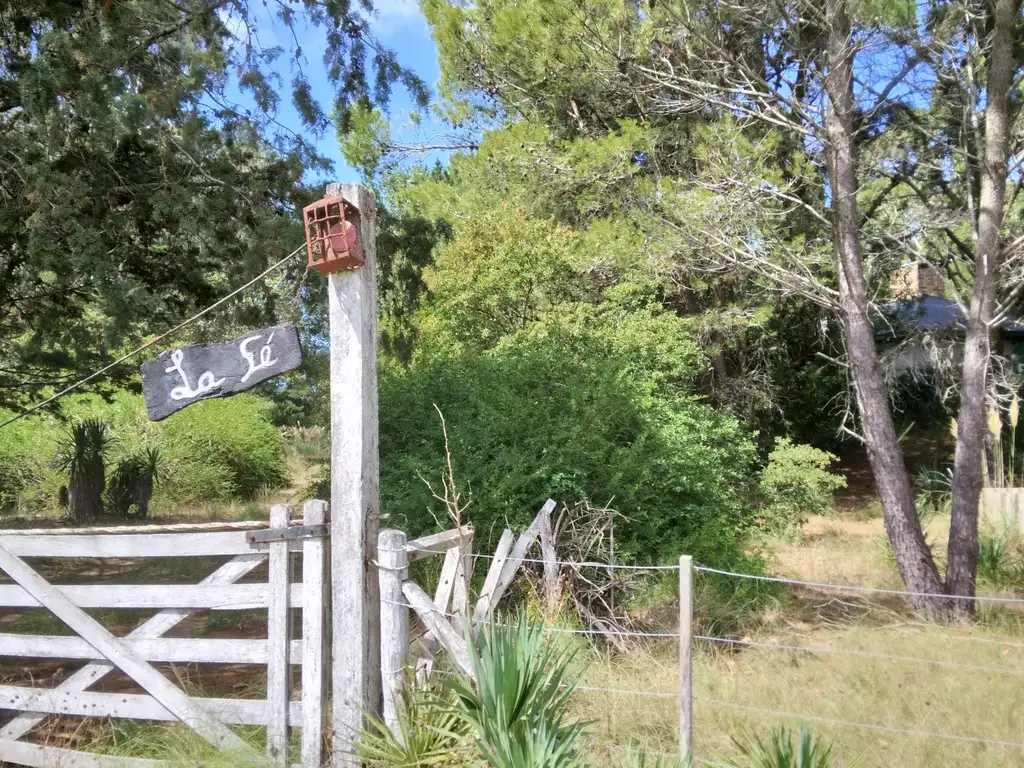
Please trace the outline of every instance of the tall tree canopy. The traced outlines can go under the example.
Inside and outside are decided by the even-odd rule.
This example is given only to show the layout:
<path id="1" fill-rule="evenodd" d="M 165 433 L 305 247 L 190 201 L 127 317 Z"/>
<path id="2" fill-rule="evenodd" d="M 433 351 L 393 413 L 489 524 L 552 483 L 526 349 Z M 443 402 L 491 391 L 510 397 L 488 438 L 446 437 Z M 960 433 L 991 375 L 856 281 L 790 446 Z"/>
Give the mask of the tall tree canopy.
<path id="1" fill-rule="evenodd" d="M 443 111 L 458 129 L 484 132 L 478 153 L 453 161 L 446 193 L 436 180 L 411 180 L 409 189 L 424 188 L 427 208 L 448 199 L 450 221 L 470 216 L 470 200 L 492 208 L 512 199 L 529 216 L 556 221 L 578 233 L 570 258 L 583 282 L 607 300 L 648 287 L 661 307 L 681 316 L 712 362 L 702 387 L 716 402 L 764 425 L 799 410 L 834 409 L 836 428 L 867 447 L 901 575 L 916 593 L 973 595 L 986 414 L 1017 381 L 1004 375 L 990 335 L 1020 307 L 1020 170 L 1008 161 L 1020 156 L 1020 5 L 1014 0 L 930 0 L 924 4 L 847 1 L 750 3 L 590 0 L 428 0 L 423 4 L 441 55 Z M 943 577 L 923 536 L 899 441 L 892 386 L 874 337 L 896 268 L 909 261 L 928 262 L 949 273 L 949 296 L 963 306 L 967 327 L 963 357 L 953 356 L 927 374 L 953 373 L 940 387 L 959 423 L 947 570 Z M 919 606 L 942 610 L 971 603 L 921 600 Z M 388 133 L 376 125 L 381 151 L 387 151 Z"/>
<path id="2" fill-rule="evenodd" d="M 371 33 L 372 4 L 327 0 L 285 0 L 269 6 L 244 0 L 52 0 L 7 0 L 0 4 L 0 405 L 18 406 L 111 360 L 128 345 L 168 327 L 291 251 L 302 239 L 292 214 L 309 196 L 300 183 L 305 170 L 329 165 L 307 137 L 334 121 L 344 127 L 354 106 L 387 105 L 392 84 L 399 81 L 422 103 L 427 90 Z M 244 322 L 256 322 L 278 309 L 280 293 L 266 287 L 240 306 Z M 303 71 L 308 66 L 325 67 L 335 88 L 333 105 L 318 104 Z M 306 62 L 298 41 L 309 27 L 327 39 L 323 61 Z M 277 117 L 283 91 L 289 94 L 305 126 L 289 130 Z M 272 17 L 292 50 L 260 45 Z M 296 74 L 290 84 L 280 81 L 287 61 Z"/>

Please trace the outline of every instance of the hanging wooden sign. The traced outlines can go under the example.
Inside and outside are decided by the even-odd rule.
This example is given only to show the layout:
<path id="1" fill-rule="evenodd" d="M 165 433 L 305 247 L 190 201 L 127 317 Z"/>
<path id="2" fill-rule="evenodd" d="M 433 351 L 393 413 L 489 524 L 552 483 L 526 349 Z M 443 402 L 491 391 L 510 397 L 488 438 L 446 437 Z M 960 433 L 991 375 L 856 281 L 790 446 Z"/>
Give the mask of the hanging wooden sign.
<path id="1" fill-rule="evenodd" d="M 156 359 L 142 364 L 143 391 L 150 421 L 158 421 L 200 400 L 233 395 L 249 389 L 262 382 L 299 367 L 302 357 L 297 328 L 292 325 L 282 325 L 255 331 L 227 343 L 190 345 L 162 353 Z"/>

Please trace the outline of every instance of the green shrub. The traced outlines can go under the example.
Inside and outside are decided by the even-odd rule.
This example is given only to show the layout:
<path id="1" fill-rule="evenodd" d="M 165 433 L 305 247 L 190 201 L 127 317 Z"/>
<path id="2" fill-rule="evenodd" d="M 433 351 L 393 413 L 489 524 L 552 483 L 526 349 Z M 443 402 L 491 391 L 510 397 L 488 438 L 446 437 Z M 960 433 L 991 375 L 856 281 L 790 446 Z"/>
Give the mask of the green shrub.
<path id="1" fill-rule="evenodd" d="M 22 515 L 48 508 L 55 508 L 57 504 L 58 490 L 64 482 L 64 473 L 57 469 L 54 461 L 61 432 L 61 425 L 49 415 L 41 414 L 12 423 L 0 431 L 0 514 L 15 514 Z M 13 412 L 0 410 L 0 422 L 10 417 Z"/>
<path id="2" fill-rule="evenodd" d="M 285 442 L 279 430 L 270 421 L 268 404 L 255 396 L 243 394 L 229 399 L 204 401 L 179 412 L 164 421 L 162 443 L 167 453 L 169 469 L 164 491 L 183 503 L 188 502 L 235 498 L 250 499 L 263 489 L 281 486 L 287 478 L 287 467 L 285 459 Z"/>
<path id="3" fill-rule="evenodd" d="M 827 471 L 828 466 L 836 460 L 836 456 L 808 445 L 794 443 L 788 438 L 779 438 L 769 456 L 768 462 L 760 477 L 759 487 L 764 504 L 762 516 L 770 528 L 785 528 L 802 525 L 808 514 L 820 514 L 828 512 L 832 506 L 832 496 L 837 489 L 846 487 L 845 477 Z"/>
<path id="4" fill-rule="evenodd" d="M 504 525 L 524 529 L 548 496 L 567 503 L 586 498 L 618 509 L 624 522 L 616 528 L 616 550 L 619 557 L 666 558 L 689 552 L 702 561 L 735 564 L 742 558 L 738 534 L 744 523 L 743 499 L 755 458 L 751 435 L 736 421 L 688 396 L 685 375 L 697 365 L 698 353 L 668 316 L 641 317 L 581 310 L 536 323 L 479 354 L 416 361 L 408 370 L 382 374 L 380 394 L 381 493 L 383 510 L 413 536 L 433 528 L 445 514 L 422 480 L 438 481 L 445 464 L 445 446 L 435 404 L 446 416 L 456 483 L 473 500 L 466 516 L 475 524 L 483 549 L 490 547 Z M 662 346 L 637 352 L 635 347 L 656 330 Z"/>
<path id="5" fill-rule="evenodd" d="M 113 441 L 108 450 L 108 465 L 111 469 L 110 482 L 127 479 L 126 472 L 157 450 L 160 458 L 160 482 L 152 498 L 168 506 L 208 501 L 251 498 L 264 488 L 282 485 L 287 477 L 284 439 L 270 420 L 270 403 L 248 393 L 228 399 L 200 402 L 160 423 L 149 422 L 142 396 L 121 390 L 107 400 L 94 395 L 70 397 L 63 400 L 63 417 L 74 424 L 99 418 L 106 423 Z M 38 414 L 0 430 L 0 512 L 23 514 L 58 508 L 58 489 L 68 481 L 67 472 L 59 469 L 58 453 L 59 437 L 67 429 L 54 415 Z M 122 513 L 124 499 L 107 498 Z"/>

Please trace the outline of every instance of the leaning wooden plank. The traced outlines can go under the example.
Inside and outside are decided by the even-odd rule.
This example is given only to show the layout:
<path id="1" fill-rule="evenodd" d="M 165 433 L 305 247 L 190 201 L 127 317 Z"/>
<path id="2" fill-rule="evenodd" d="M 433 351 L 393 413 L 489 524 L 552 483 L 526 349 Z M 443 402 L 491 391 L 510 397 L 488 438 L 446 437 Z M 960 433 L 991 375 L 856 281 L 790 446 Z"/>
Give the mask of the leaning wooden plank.
<path id="1" fill-rule="evenodd" d="M 470 618 L 470 585 L 475 563 L 475 559 L 473 555 L 474 538 L 472 530 L 459 545 L 460 563 L 456 575 L 452 600 L 452 609 L 456 615 L 452 617 L 452 624 L 458 628 Z"/>
<path id="2" fill-rule="evenodd" d="M 211 586 L 232 584 L 253 570 L 266 560 L 267 555 L 253 553 L 235 557 L 201 581 L 200 585 Z M 125 640 L 156 638 L 161 636 L 190 616 L 193 611 L 181 609 L 164 610 L 147 620 L 126 636 Z M 96 662 L 87 665 L 60 684 L 55 690 L 66 692 L 71 691 L 84 691 L 115 668 L 107 662 Z M 19 739 L 41 722 L 45 718 L 32 714 L 20 714 L 0 729 L 0 739 Z"/>
<path id="3" fill-rule="evenodd" d="M 0 541 L 14 554 L 21 557 L 62 557 L 134 558 L 235 555 L 253 551 L 243 531 L 219 532 L 110 535 L 48 535 L 0 537 Z"/>
<path id="4" fill-rule="evenodd" d="M 151 696 L 140 694 L 79 692 L 61 692 L 57 690 L 15 686 L 0 686 L 0 709 L 80 716 L 94 716 L 153 721 L 176 721 L 180 719 Z M 268 708 L 266 700 L 219 698 L 193 698 L 192 701 L 225 723 L 256 726 L 266 725 Z M 279 715 L 293 725 L 299 725 L 301 721 L 301 704 L 295 701 Z"/>
<path id="5" fill-rule="evenodd" d="M 223 610 L 241 610 L 267 608 L 270 590 L 266 584 L 234 584 L 217 586 L 197 585 L 57 585 L 53 586 L 73 603 L 82 608 L 123 608 L 144 609 L 181 608 Z M 13 607 L 39 607 L 41 602 L 20 586 L 0 585 L 0 606 Z M 300 606 L 301 584 L 293 584 L 291 590 L 292 606 Z"/>
<path id="6" fill-rule="evenodd" d="M 326 607 L 328 600 L 325 588 L 327 576 L 326 539 L 314 538 L 303 541 L 303 594 L 301 651 L 293 650 L 292 661 L 301 653 L 302 667 L 301 696 L 302 700 L 301 765 L 305 768 L 322 768 L 324 761 L 325 735 L 327 731 L 327 690 L 328 682 L 326 663 Z M 329 504 L 319 500 L 308 500 L 304 506 L 304 525 L 325 524 Z"/>
<path id="7" fill-rule="evenodd" d="M 145 660 L 172 663 L 206 663 L 267 664 L 267 640 L 224 639 L 216 638 L 161 638 L 135 639 L 128 637 L 123 641 L 138 655 Z M 0 656 L 42 659 L 99 660 L 105 658 L 83 639 L 70 636 L 55 636 L 0 633 Z M 292 664 L 302 663 L 299 641 L 292 641 Z"/>
<path id="8" fill-rule="evenodd" d="M 474 614 L 474 625 L 484 621 L 488 615 L 496 607 L 504 592 L 511 583 L 529 550 L 538 537 L 539 533 L 541 516 L 539 514 L 527 529 L 521 534 L 508 558 L 503 563 L 498 577 L 493 589 L 481 597 Z"/>
<path id="9" fill-rule="evenodd" d="M 84 638 L 108 659 L 198 734 L 215 746 L 227 749 L 247 749 L 246 743 L 208 712 L 194 702 L 156 670 L 132 652 L 130 648 L 72 602 L 60 591 L 48 584 L 41 576 L 0 543 L 0 567 L 14 580 L 78 634 Z"/>
<path id="10" fill-rule="evenodd" d="M 289 765 L 289 734 L 287 714 L 291 691 L 290 666 L 288 660 L 291 623 L 289 600 L 289 554 L 286 541 L 282 540 L 270 543 L 268 582 L 270 592 L 268 610 L 268 642 L 267 691 L 268 722 L 266 732 L 266 751 L 271 764 L 284 768 Z M 287 528 L 290 522 L 291 510 L 290 505 L 279 504 L 271 506 L 270 519 L 271 529 Z"/>
<path id="11" fill-rule="evenodd" d="M 544 599 L 547 610 L 550 616 L 558 609 L 560 600 L 559 591 L 559 584 L 560 578 L 551 515 L 556 506 L 554 500 L 548 499 L 543 506 L 538 515 L 539 523 L 539 533 L 543 564 L 543 581 Z"/>
<path id="12" fill-rule="evenodd" d="M 491 597 L 497 586 L 507 558 L 512 548 L 515 538 L 513 532 L 509 529 L 505 529 L 498 543 L 474 611 L 473 620 L 474 625 L 481 623 L 487 616 L 492 604 Z"/>
<path id="13" fill-rule="evenodd" d="M 0 763 L 9 763 L 38 768 L 168 768 L 178 763 L 170 761 L 93 754 L 66 749 L 20 742 L 8 739 L 0 739 Z"/>
<path id="14" fill-rule="evenodd" d="M 425 592 L 415 582 L 407 581 L 401 586 L 404 596 L 428 629 L 448 651 L 453 659 L 463 672 L 471 678 L 475 679 L 466 642 L 449 624 L 446 616 L 439 612 Z"/>
<path id="15" fill-rule="evenodd" d="M 463 526 L 462 528 L 450 530 L 407 542 L 406 546 L 407 558 L 409 563 L 415 562 L 435 554 L 439 554 L 459 545 L 460 539 L 472 533 L 472 526 Z"/>
<path id="16" fill-rule="evenodd" d="M 456 547 L 446 552 L 433 603 L 440 612 L 447 614 L 449 604 L 455 585 L 456 575 L 460 565 L 460 549 Z M 416 667 L 416 679 L 419 685 L 424 685 L 432 673 L 433 665 L 440 643 L 433 634 L 427 634 L 421 641 Z"/>

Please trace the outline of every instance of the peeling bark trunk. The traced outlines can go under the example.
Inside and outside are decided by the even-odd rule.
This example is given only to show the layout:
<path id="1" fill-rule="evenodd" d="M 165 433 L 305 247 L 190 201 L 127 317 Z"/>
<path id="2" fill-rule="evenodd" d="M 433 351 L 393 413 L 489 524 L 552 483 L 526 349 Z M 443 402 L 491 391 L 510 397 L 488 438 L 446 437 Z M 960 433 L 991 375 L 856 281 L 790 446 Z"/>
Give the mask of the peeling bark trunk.
<path id="1" fill-rule="evenodd" d="M 846 0 L 827 0 L 828 72 L 826 79 L 828 106 L 825 118 L 826 148 L 831 188 L 834 243 L 839 270 L 840 311 L 844 338 L 863 436 L 883 510 L 885 526 L 901 576 L 911 592 L 941 595 L 945 592 L 942 581 L 924 537 L 894 424 L 885 380 L 878 360 L 873 327 L 869 316 L 860 240 L 853 120 L 853 52 L 850 46 L 850 23 Z M 918 597 L 911 600 L 918 610 L 936 609 L 934 601 Z"/>
<path id="2" fill-rule="evenodd" d="M 975 594 L 978 547 L 978 522 L 979 500 L 984 481 L 983 459 L 986 436 L 986 393 L 991 346 L 991 331 L 988 322 L 994 315 L 998 277 L 997 273 L 1007 176 L 1010 120 L 1009 92 L 1013 83 L 1014 57 L 1014 26 L 1017 13 L 1017 0 L 996 0 L 992 7 L 993 32 L 988 56 L 984 148 L 981 172 L 978 220 L 978 247 L 975 262 L 975 277 L 965 341 L 952 498 L 946 581 L 950 594 L 967 596 Z M 968 614 L 973 611 L 973 601 L 955 601 L 954 611 Z"/>

